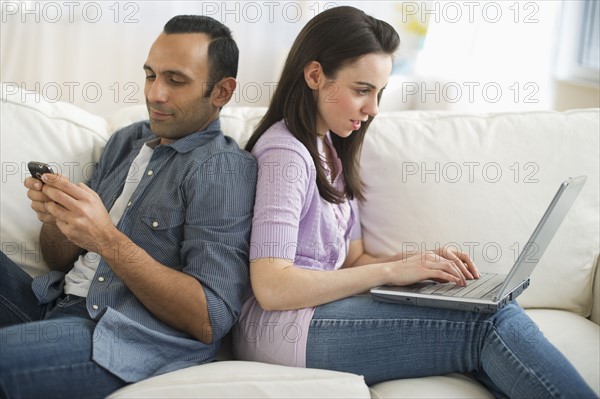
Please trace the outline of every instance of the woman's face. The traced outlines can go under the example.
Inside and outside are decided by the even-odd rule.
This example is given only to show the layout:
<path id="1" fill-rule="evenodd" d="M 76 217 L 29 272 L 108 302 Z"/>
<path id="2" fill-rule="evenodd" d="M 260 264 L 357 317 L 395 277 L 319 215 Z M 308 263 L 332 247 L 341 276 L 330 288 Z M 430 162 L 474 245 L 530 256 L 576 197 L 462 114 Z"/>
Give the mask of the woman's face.
<path id="1" fill-rule="evenodd" d="M 378 112 L 378 95 L 386 86 L 392 67 L 392 59 L 389 54 L 373 53 L 363 56 L 353 63 L 339 70 L 335 79 L 324 78 L 320 83 L 317 98 L 317 128 L 320 135 L 326 134 L 328 130 L 341 137 L 348 137 L 353 131 L 358 130 L 363 122 L 367 121 L 369 116 L 375 116 Z"/>

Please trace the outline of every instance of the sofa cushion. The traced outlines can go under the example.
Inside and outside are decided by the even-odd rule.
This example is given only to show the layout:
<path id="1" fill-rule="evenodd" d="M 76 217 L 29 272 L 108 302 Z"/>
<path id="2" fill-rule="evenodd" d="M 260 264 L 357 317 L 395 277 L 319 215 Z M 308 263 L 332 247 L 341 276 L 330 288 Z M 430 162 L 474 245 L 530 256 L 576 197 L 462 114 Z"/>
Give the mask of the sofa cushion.
<path id="1" fill-rule="evenodd" d="M 510 266 L 549 202 L 559 182 L 569 176 L 588 174 L 588 183 L 534 273 L 531 287 L 518 299 L 525 307 L 551 307 L 573 311 L 588 316 L 591 304 L 592 275 L 599 248 L 598 149 L 598 109 L 563 112 L 500 113 L 483 115 L 414 111 L 380 114 L 367 135 L 362 155 L 362 174 L 367 186 L 367 201 L 361 208 L 366 249 L 379 256 L 402 250 L 426 249 L 448 244 L 469 252 L 482 270 L 505 272 Z M 108 122 L 70 104 L 46 102 L 35 93 L 20 92 L 7 95 L 0 104 L 3 118 L 1 123 L 3 190 L 0 207 L 3 217 L 1 229 L 2 250 L 33 276 L 47 270 L 39 251 L 38 237 L 40 224 L 29 208 L 22 182 L 27 175 L 26 164 L 29 160 L 47 161 L 74 180 L 84 180 L 109 136 L 109 132 L 147 117 L 145 105 L 124 108 Z M 223 130 L 243 146 L 265 111 L 264 107 L 224 107 L 221 117 Z"/>
<path id="2" fill-rule="evenodd" d="M 297 368 L 253 362 L 239 361 L 222 361 L 188 368 L 154 377 L 123 388 L 110 395 L 110 399 L 125 398 L 215 398 L 219 397 L 240 398 L 307 398 L 311 397 L 328 398 L 370 398 L 369 390 L 362 377 L 354 374 L 324 370 Z"/>
<path id="3" fill-rule="evenodd" d="M 48 268 L 41 255 L 38 238 L 41 224 L 31 210 L 23 182 L 28 175 L 27 162 L 33 160 L 47 162 L 58 172 L 65 174 L 73 181 L 83 181 L 91 176 L 92 166 L 98 159 L 110 135 L 119 128 L 148 117 L 145 105 L 132 106 L 124 108 L 111 117 L 108 121 L 69 103 L 48 101 L 36 93 L 23 91 L 4 92 L 0 104 L 1 122 L 2 195 L 0 205 L 2 220 L 0 235 L 2 250 L 28 273 L 33 276 L 46 272 Z M 222 112 L 222 129 L 242 145 L 246 142 L 252 130 L 264 113 L 265 107 L 243 108 L 225 108 Z"/>
<path id="4" fill-rule="evenodd" d="M 493 394 L 486 389 L 476 380 L 464 374 L 453 373 L 446 375 L 432 376 L 420 378 L 412 378 L 388 381 L 376 384 L 371 387 L 372 399 L 397 398 L 421 398 L 425 399 L 436 398 L 477 399 L 490 398 L 494 398 Z"/>
<path id="5" fill-rule="evenodd" d="M 529 309 L 525 311 L 538 326 L 548 340 L 559 349 L 577 370 L 596 394 L 600 396 L 600 326 L 582 317 L 576 315 L 571 312 L 546 309 Z"/>
<path id="6" fill-rule="evenodd" d="M 486 114 L 482 115 L 415 111 L 382 114 L 376 118 L 366 137 L 362 155 L 362 175 L 367 187 L 367 201 L 361 209 L 365 247 L 371 253 L 382 255 L 404 250 L 427 249 L 449 245 L 469 253 L 482 271 L 506 273 L 514 262 L 519 249 L 526 243 L 561 182 L 571 176 L 588 175 L 587 183 L 534 272 L 530 288 L 518 299 L 524 307 L 543 307 L 569 310 L 585 316 L 589 315 L 594 266 L 599 246 L 599 109 L 562 112 L 551 111 Z"/>
<path id="7" fill-rule="evenodd" d="M 99 155 L 109 137 L 107 123 L 103 118 L 91 114 L 71 104 L 59 102 L 52 103 L 44 100 L 39 94 L 23 91 L 4 93 L 0 104 L 0 131 L 2 170 L 2 193 L 0 203 L 0 212 L 2 219 L 0 230 L 0 239 L 4 253 L 31 275 L 37 275 L 47 271 L 47 267 L 40 253 L 38 238 L 41 225 L 31 208 L 23 183 L 28 174 L 27 163 L 32 160 L 50 163 L 54 170 L 68 176 L 73 181 L 83 181 L 91 176 L 93 163 L 98 160 Z"/>

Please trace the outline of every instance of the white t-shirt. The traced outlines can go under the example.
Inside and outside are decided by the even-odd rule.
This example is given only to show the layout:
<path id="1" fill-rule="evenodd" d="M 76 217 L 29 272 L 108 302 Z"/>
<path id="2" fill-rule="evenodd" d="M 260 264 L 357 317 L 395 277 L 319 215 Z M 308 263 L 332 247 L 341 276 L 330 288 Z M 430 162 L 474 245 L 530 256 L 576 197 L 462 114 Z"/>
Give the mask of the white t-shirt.
<path id="1" fill-rule="evenodd" d="M 117 199 L 109 212 L 113 224 L 116 226 L 128 206 L 129 200 L 137 187 L 153 153 L 153 149 L 147 144 L 141 148 L 139 153 L 133 161 L 128 173 L 122 193 Z M 81 297 L 87 297 L 90 285 L 101 259 L 100 255 L 94 252 L 87 252 L 86 254 L 79 257 L 74 264 L 74 266 L 65 277 L 64 293 L 74 295 Z"/>

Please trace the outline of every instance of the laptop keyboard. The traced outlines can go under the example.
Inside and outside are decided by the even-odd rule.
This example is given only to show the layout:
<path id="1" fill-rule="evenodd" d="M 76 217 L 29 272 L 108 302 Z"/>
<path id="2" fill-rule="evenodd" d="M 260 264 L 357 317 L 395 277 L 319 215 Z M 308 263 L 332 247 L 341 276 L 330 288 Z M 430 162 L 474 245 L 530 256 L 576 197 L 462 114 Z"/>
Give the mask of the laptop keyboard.
<path id="1" fill-rule="evenodd" d="M 494 292 L 504 281 L 507 275 L 502 275 L 491 273 L 482 273 L 480 278 L 475 280 L 467 280 L 467 287 L 462 287 L 458 286 L 453 283 L 443 283 L 435 284 L 423 288 L 418 291 L 419 293 L 468 298 L 481 298 Z"/>

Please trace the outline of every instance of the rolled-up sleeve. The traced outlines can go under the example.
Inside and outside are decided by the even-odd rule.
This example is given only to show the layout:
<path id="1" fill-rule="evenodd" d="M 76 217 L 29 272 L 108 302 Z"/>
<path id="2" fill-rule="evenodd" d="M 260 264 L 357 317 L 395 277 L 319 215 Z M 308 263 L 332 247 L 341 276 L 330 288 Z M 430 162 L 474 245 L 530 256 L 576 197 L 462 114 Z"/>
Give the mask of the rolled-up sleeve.
<path id="1" fill-rule="evenodd" d="M 240 154 L 227 152 L 215 155 L 201 165 L 186 183 L 186 194 L 187 208 L 181 254 L 184 267 L 182 271 L 197 278 L 203 287 L 212 326 L 213 339 L 217 340 L 227 333 L 237 320 L 241 309 L 243 295 L 248 288 L 249 280 L 248 262 L 250 234 L 256 183 L 256 161 L 248 154 Z"/>

